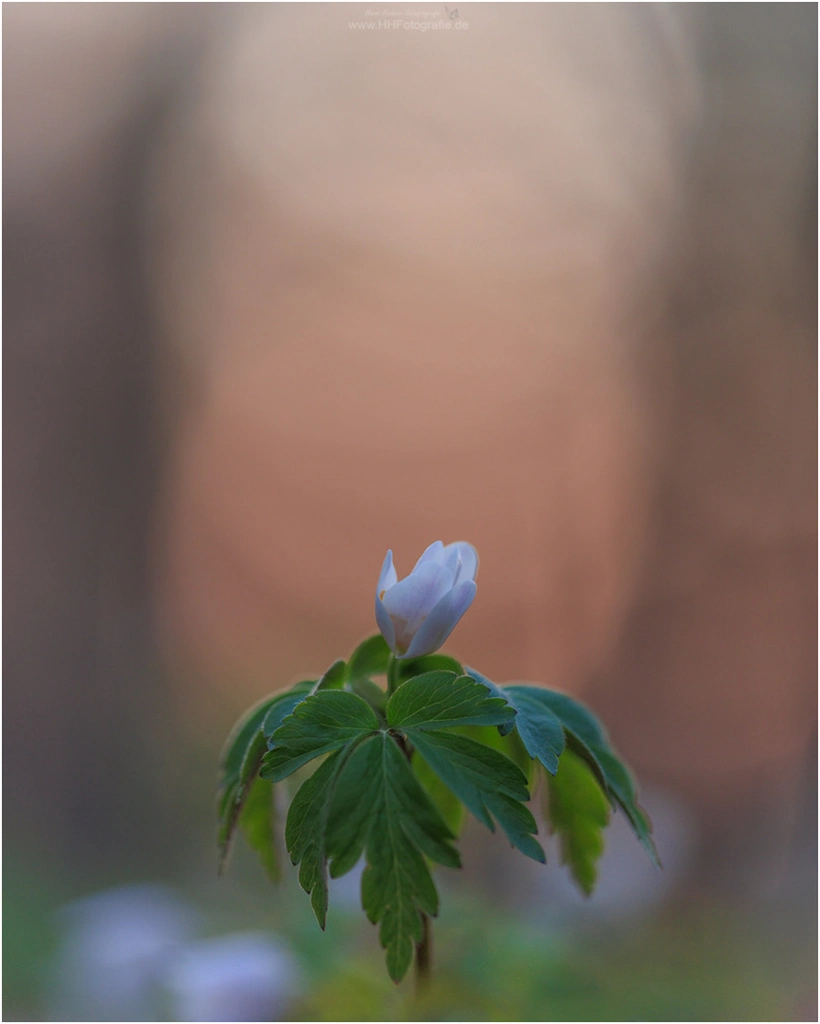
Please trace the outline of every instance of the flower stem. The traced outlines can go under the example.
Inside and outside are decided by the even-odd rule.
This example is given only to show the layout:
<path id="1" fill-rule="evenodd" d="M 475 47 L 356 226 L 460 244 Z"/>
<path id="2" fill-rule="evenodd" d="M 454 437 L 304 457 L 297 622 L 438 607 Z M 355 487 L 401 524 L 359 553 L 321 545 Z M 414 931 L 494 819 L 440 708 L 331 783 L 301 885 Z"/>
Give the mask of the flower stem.
<path id="1" fill-rule="evenodd" d="M 428 914 L 421 912 L 423 933 L 421 941 L 416 944 L 416 981 L 417 991 L 421 992 L 430 982 L 432 970 L 432 924 Z"/>
<path id="2" fill-rule="evenodd" d="M 398 660 L 391 654 L 388 662 L 387 673 L 387 689 L 388 697 L 394 693 L 399 683 L 398 674 Z"/>

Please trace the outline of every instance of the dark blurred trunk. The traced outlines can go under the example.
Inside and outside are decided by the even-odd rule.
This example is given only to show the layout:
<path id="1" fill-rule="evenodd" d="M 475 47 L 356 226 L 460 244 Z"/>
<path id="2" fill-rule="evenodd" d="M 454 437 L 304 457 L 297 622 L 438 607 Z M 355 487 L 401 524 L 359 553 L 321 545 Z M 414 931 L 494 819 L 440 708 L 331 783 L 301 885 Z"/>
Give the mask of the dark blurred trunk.
<path id="1" fill-rule="evenodd" d="M 160 831 L 144 827 L 161 809 L 155 751 L 148 744 L 167 714 L 156 649 L 152 587 L 153 535 L 167 425 L 159 388 L 158 338 L 143 266 L 143 191 L 145 174 L 164 101 L 161 88 L 135 100 L 133 112 L 31 181 L 18 176 L 12 160 L 4 188 L 4 393 L 5 577 L 4 582 L 5 832 L 16 848 L 44 844 L 62 860 L 101 862 L 130 848 L 148 856 Z"/>
<path id="2" fill-rule="evenodd" d="M 816 123 L 817 11 L 808 5 L 700 5 L 703 120 L 699 145 L 693 155 L 685 216 L 686 244 L 667 322 L 668 381 L 658 393 L 658 423 L 664 442 L 657 482 L 653 545 L 639 599 L 611 672 L 590 695 L 639 771 L 684 794 L 700 810 L 704 841 L 696 873 L 701 882 L 747 901 L 789 895 L 805 883 L 805 871 L 794 873 L 793 854 L 816 865 L 816 835 L 808 842 L 798 798 L 816 734 L 817 453 L 816 272 L 817 203 Z"/>

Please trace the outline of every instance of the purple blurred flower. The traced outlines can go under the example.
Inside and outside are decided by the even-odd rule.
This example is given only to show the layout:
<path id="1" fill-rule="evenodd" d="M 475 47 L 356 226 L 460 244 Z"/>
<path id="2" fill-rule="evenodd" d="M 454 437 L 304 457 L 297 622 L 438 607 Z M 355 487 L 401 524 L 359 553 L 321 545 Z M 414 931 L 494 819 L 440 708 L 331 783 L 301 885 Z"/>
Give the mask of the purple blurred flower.
<path id="1" fill-rule="evenodd" d="M 157 1020 L 161 981 L 167 964 L 175 957 L 198 927 L 198 915 L 170 889 L 159 885 L 135 884 L 95 893 L 64 907 L 58 917 L 62 938 L 56 955 L 50 980 L 51 1020 L 140 1021 Z"/>
<path id="2" fill-rule="evenodd" d="M 169 969 L 168 986 L 173 996 L 175 1021 L 270 1021 L 283 1019 L 289 1003 L 299 991 L 300 983 L 298 967 L 293 957 L 282 945 L 263 933 L 237 933 L 192 944 L 185 948 Z"/>
<path id="3" fill-rule="evenodd" d="M 392 551 L 388 551 L 378 581 L 375 604 L 376 619 L 381 632 L 394 654 L 399 658 L 413 658 L 432 653 L 441 647 L 473 601 L 477 590 L 475 579 L 478 567 L 478 555 L 471 544 L 461 541 L 445 545 L 439 540 L 426 549 L 409 576 L 399 582 L 393 563 Z"/>

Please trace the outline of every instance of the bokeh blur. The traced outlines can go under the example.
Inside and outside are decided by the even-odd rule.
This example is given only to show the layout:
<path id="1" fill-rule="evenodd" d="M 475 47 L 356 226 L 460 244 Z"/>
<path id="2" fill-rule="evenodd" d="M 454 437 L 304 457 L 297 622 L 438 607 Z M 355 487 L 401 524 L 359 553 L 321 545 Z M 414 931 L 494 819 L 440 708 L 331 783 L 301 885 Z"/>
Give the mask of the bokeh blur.
<path id="1" fill-rule="evenodd" d="M 364 4 L 4 4 L 4 1019 L 9 1020 L 815 1020 L 817 1011 L 816 316 L 817 11 L 814 4 Z M 320 933 L 287 865 L 278 889 L 240 847 L 227 879 L 215 879 L 213 796 L 216 757 L 233 720 L 248 704 L 345 654 L 373 630 L 373 590 L 385 550 L 393 548 L 400 576 L 434 539 L 472 541 L 481 555 L 478 597 L 447 648 L 496 680 L 538 680 L 588 701 L 642 781 L 665 871 L 655 873 L 618 818 L 609 831 L 599 890 L 588 902 L 574 893 L 552 844 L 546 869 L 529 863 L 472 823 L 464 836 L 464 871 L 439 873 L 444 909 L 436 928 L 437 981 L 421 998 L 387 980 L 375 933 L 358 909 L 355 875 L 335 884 L 328 933 Z"/>

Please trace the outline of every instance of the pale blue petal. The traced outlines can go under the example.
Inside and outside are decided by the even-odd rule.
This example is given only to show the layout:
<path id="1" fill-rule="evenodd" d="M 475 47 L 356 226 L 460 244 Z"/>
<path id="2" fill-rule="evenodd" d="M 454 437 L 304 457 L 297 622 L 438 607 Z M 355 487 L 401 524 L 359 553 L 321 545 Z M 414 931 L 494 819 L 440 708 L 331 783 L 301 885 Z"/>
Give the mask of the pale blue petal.
<path id="1" fill-rule="evenodd" d="M 428 561 L 433 560 L 437 562 L 442 562 L 441 554 L 445 549 L 442 541 L 438 540 L 432 544 L 427 548 L 419 559 L 414 567 L 413 572 Z"/>
<path id="2" fill-rule="evenodd" d="M 395 630 L 391 618 L 377 592 L 375 603 L 375 615 L 377 623 L 381 633 L 391 650 L 396 654 L 396 645 Z"/>
<path id="3" fill-rule="evenodd" d="M 399 617 L 409 622 L 428 614 L 451 587 L 451 575 L 445 567 L 434 562 L 427 562 L 390 588 L 385 594 L 383 600 L 391 617 Z"/>
<path id="4" fill-rule="evenodd" d="M 459 549 L 457 544 L 451 544 L 444 547 L 441 558 L 442 564 L 446 565 L 451 574 L 453 584 L 455 584 L 461 561 Z"/>
<path id="5" fill-rule="evenodd" d="M 398 578 L 393 562 L 392 550 L 388 550 L 379 577 L 377 587 L 377 596 L 381 595 L 385 590 L 396 584 Z"/>
<path id="6" fill-rule="evenodd" d="M 465 580 L 441 598 L 415 634 L 405 654 L 399 656 L 405 658 L 413 658 L 432 653 L 441 647 L 471 604 L 477 591 L 477 586 L 473 580 Z"/>
<path id="7" fill-rule="evenodd" d="M 452 575 L 445 567 L 432 561 L 428 561 L 387 591 L 384 595 L 383 601 L 394 626 L 396 647 L 403 652 L 407 649 L 417 630 L 428 615 L 452 586 Z"/>
<path id="8" fill-rule="evenodd" d="M 478 569 L 478 557 L 476 549 L 467 542 L 460 541 L 448 545 L 446 550 L 452 550 L 457 553 L 457 560 L 454 572 L 454 586 L 466 580 L 474 580 Z"/>

